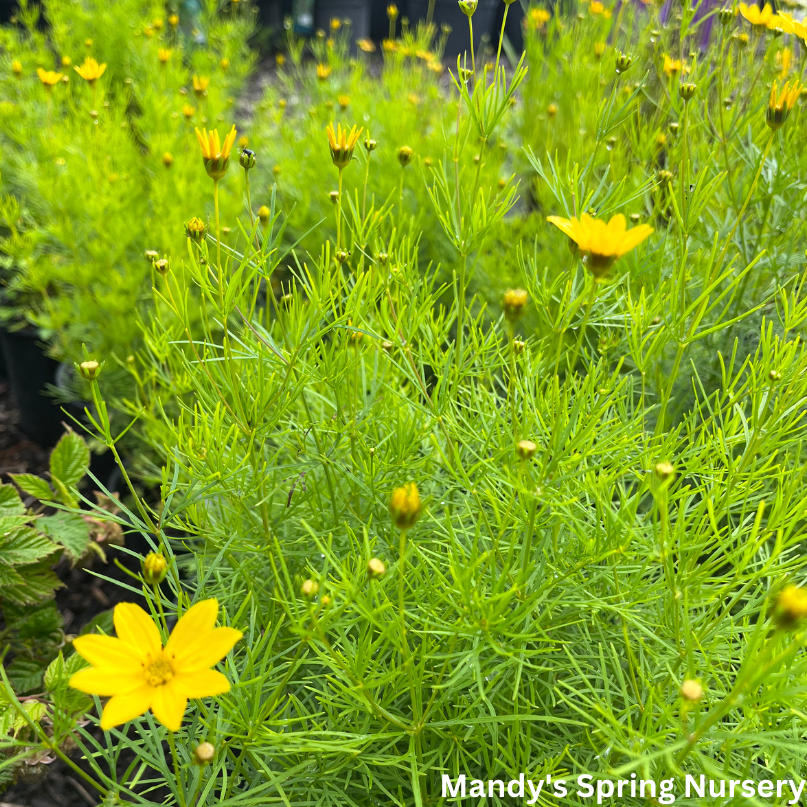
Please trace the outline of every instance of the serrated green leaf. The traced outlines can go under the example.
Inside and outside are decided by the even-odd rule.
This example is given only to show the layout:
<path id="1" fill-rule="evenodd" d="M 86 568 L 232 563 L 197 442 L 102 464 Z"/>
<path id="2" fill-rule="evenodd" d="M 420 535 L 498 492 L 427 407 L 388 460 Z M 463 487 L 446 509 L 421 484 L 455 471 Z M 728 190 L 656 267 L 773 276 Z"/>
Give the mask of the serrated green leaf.
<path id="1" fill-rule="evenodd" d="M 0 544 L 0 555 L 5 562 L 16 566 L 34 563 L 61 550 L 61 547 L 34 529 L 29 527 L 18 528 L 5 532 L 4 539 Z"/>
<path id="2" fill-rule="evenodd" d="M 61 438 L 51 454 L 50 463 L 50 470 L 53 478 L 60 481 L 66 488 L 75 487 L 86 473 L 90 458 L 89 448 L 81 436 L 72 431 L 68 431 Z"/>
<path id="3" fill-rule="evenodd" d="M 7 671 L 8 677 L 16 694 L 26 694 L 35 691 L 41 690 L 43 681 L 43 668 L 39 663 L 33 660 L 18 657 L 8 666 Z"/>
<path id="4" fill-rule="evenodd" d="M 15 483 L 23 492 L 40 500 L 47 501 L 53 498 L 53 492 L 47 481 L 39 477 L 32 474 L 9 474 Z"/>
<path id="5" fill-rule="evenodd" d="M 48 561 L 43 561 L 38 563 L 20 567 L 16 570 L 23 579 L 23 584 L 4 586 L 0 592 L 2 600 L 20 606 L 34 605 L 53 596 L 55 590 L 64 584 L 52 570 Z"/>
<path id="6" fill-rule="evenodd" d="M 84 554 L 89 538 L 89 525 L 80 515 L 73 513 L 59 512 L 53 515 L 40 519 L 38 523 L 44 533 L 66 549 L 71 558 L 76 560 Z"/>
<path id="7" fill-rule="evenodd" d="M 34 608 L 25 609 L 21 618 L 15 620 L 14 624 L 21 639 L 36 639 L 41 641 L 52 637 L 59 632 L 63 624 L 61 615 L 55 603 L 51 601 Z"/>
<path id="8" fill-rule="evenodd" d="M 24 514 L 25 510 L 24 506 L 16 490 L 12 485 L 6 484 L 0 485 L 0 516 L 19 515 Z"/>

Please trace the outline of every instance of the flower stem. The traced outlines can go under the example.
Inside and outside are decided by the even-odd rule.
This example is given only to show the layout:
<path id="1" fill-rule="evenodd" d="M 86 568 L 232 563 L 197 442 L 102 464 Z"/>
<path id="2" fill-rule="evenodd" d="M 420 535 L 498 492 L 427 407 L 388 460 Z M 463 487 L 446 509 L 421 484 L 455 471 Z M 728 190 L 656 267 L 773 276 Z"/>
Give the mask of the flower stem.
<path id="1" fill-rule="evenodd" d="M 177 791 L 181 807 L 186 807 L 186 803 L 183 784 L 180 775 L 180 769 L 175 740 L 174 732 L 169 730 L 168 735 L 168 740 L 171 751 L 175 779 L 177 787 Z"/>
<path id="2" fill-rule="evenodd" d="M 339 168 L 337 208 L 337 241 L 336 245 L 337 251 L 341 248 L 341 231 L 342 207 L 343 169 Z"/>

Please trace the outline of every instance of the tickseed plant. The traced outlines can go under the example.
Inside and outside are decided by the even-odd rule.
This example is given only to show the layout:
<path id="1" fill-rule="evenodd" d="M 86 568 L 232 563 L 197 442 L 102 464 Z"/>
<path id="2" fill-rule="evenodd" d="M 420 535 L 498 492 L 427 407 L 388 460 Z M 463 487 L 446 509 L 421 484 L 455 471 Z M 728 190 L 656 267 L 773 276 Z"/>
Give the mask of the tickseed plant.
<path id="1" fill-rule="evenodd" d="M 189 77 L 209 75 L 203 63 L 185 72 L 172 168 L 154 164 L 169 180 L 184 152 L 203 189 L 172 222 L 183 248 L 155 250 L 137 350 L 122 368 L 130 377 L 129 393 L 112 397 L 102 385 L 116 358 L 88 348 L 86 423 L 93 439 L 118 457 L 126 491 L 116 523 L 149 545 L 127 586 L 146 603 L 140 622 L 150 641 L 99 624 L 88 635 L 125 644 L 134 677 L 120 689 L 93 687 L 94 705 L 76 710 L 65 697 L 43 699 L 53 720 L 26 720 L 26 703 L 4 678 L 3 697 L 19 728 L 5 731 L 8 759 L 58 756 L 108 803 L 239 806 L 268 804 L 442 804 L 442 777 L 497 780 L 575 777 L 665 779 L 701 774 L 712 780 L 802 780 L 807 628 L 805 441 L 807 394 L 804 162 L 799 29 L 734 11 L 592 1 L 560 15 L 538 5 L 526 10 L 524 57 L 501 38 L 488 53 L 480 44 L 475 3 L 462 2 L 469 24 L 466 54 L 449 64 L 442 28 L 406 22 L 394 11 L 375 78 L 364 47 L 351 66 L 349 26 L 342 21 L 303 43 L 289 32 L 276 78 L 249 124 L 222 108 L 208 125 L 182 109 L 210 104 L 216 81 L 196 95 Z M 205 625 L 233 637 L 184 667 L 171 656 L 194 608 L 214 600 Z M 236 146 L 243 171 L 219 171 L 220 219 L 204 161 L 224 156 L 208 131 L 232 122 L 250 139 Z M 50 678 L 65 694 L 82 664 L 82 641 L 75 640 Z M 213 687 L 185 688 L 180 682 L 219 664 Z M 129 435 L 144 448 L 125 463 L 117 447 Z M 132 708 L 106 720 L 107 693 Z M 201 163 L 192 130 L 207 127 Z M 75 494 L 92 517 L 110 519 L 90 501 Z M 49 91 L 36 86 L 43 120 Z"/>

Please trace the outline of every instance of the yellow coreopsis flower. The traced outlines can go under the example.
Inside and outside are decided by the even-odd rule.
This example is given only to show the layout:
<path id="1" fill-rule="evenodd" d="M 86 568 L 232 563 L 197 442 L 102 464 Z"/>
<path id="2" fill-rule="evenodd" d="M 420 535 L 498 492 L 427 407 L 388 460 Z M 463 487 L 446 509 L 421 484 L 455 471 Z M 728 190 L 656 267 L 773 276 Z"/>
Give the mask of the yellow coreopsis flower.
<path id="1" fill-rule="evenodd" d="M 792 62 L 792 50 L 788 47 L 786 47 L 776 54 L 776 64 L 781 67 L 780 76 L 782 80 L 786 79 L 789 73 Z"/>
<path id="2" fill-rule="evenodd" d="M 390 20 L 395 20 L 398 16 L 398 9 L 395 4 L 391 4 L 387 6 L 387 15 Z"/>
<path id="3" fill-rule="evenodd" d="M 342 21 L 338 18 L 331 18 L 330 23 L 330 29 L 333 31 L 338 31 L 342 26 Z"/>
<path id="4" fill-rule="evenodd" d="M 357 45 L 363 52 L 370 53 L 374 52 L 376 49 L 374 42 L 370 39 L 365 38 L 357 40 Z"/>
<path id="5" fill-rule="evenodd" d="M 205 95 L 210 82 L 208 77 L 193 75 L 192 80 L 194 92 L 199 97 Z"/>
<path id="6" fill-rule="evenodd" d="M 617 214 L 607 222 L 593 218 L 587 214 L 583 214 L 579 220 L 573 217 L 569 219 L 556 216 L 547 217 L 547 221 L 558 227 L 577 245 L 585 260 L 586 265 L 595 277 L 599 279 L 606 274 L 615 260 L 634 248 L 648 237 L 655 230 L 646 224 L 627 230 L 625 215 Z"/>
<path id="7" fill-rule="evenodd" d="M 664 55 L 663 72 L 668 76 L 672 76 L 681 72 L 683 68 L 682 60 L 678 59 L 674 59 L 665 53 Z"/>
<path id="8" fill-rule="evenodd" d="M 419 517 L 422 509 L 418 488 L 415 483 L 411 482 L 394 490 L 390 502 L 390 511 L 393 522 L 399 529 L 406 530 L 412 527 Z"/>
<path id="9" fill-rule="evenodd" d="M 93 57 L 86 57 L 84 62 L 81 67 L 75 66 L 74 68 L 77 73 L 91 85 L 92 85 L 104 74 L 107 64 L 99 64 Z"/>
<path id="10" fill-rule="evenodd" d="M 592 0 L 589 7 L 589 10 L 592 15 L 599 15 L 603 13 L 605 9 L 604 4 L 598 0 Z"/>
<path id="11" fill-rule="evenodd" d="M 23 69 L 21 61 L 19 59 L 15 59 L 12 62 L 11 67 L 12 73 L 17 77 L 21 77 Z"/>
<path id="12" fill-rule="evenodd" d="M 178 25 L 179 21 L 179 16 L 175 14 L 173 14 L 168 17 L 168 21 L 169 23 L 172 27 L 176 27 Z"/>
<path id="13" fill-rule="evenodd" d="M 277 53 L 275 57 L 276 66 L 279 68 L 284 66 L 286 59 L 285 55 L 281 53 Z"/>
<path id="14" fill-rule="evenodd" d="M 790 15 L 781 11 L 777 14 L 776 23 L 774 27 L 778 27 L 782 29 L 784 33 L 794 34 L 801 39 L 807 41 L 807 27 L 804 19 L 800 22 L 795 19 Z"/>
<path id="15" fill-rule="evenodd" d="M 158 51 L 158 58 L 161 64 L 166 64 L 170 60 L 172 52 L 171 49 L 165 48 L 160 48 Z"/>
<path id="16" fill-rule="evenodd" d="M 216 181 L 220 180 L 226 173 L 228 167 L 231 150 L 237 135 L 236 129 L 233 124 L 222 145 L 217 128 L 209 132 L 205 129 L 196 129 L 196 135 L 202 151 L 204 165 L 209 176 Z"/>
<path id="17" fill-rule="evenodd" d="M 788 81 L 783 87 L 781 93 L 777 94 L 777 86 L 776 81 L 773 82 L 768 107 L 766 111 L 766 121 L 768 125 L 773 131 L 777 131 L 784 124 L 801 92 L 801 85 L 797 79 L 792 85 Z"/>
<path id="18" fill-rule="evenodd" d="M 766 3 L 761 10 L 757 5 L 747 5 L 744 3 L 739 3 L 739 13 L 749 22 L 753 25 L 759 27 L 768 27 L 775 15 L 774 14 L 770 4 Z"/>
<path id="19" fill-rule="evenodd" d="M 541 8 L 535 8 L 531 9 L 527 18 L 527 26 L 533 29 L 538 30 L 542 29 L 551 18 L 551 13 L 545 9 Z"/>
<path id="20" fill-rule="evenodd" d="M 228 627 L 215 627 L 218 605 L 216 599 L 208 599 L 192 606 L 178 621 L 164 648 L 157 626 L 143 609 L 132 603 L 122 603 L 115 606 L 113 618 L 118 638 L 93 634 L 77 637 L 73 642 L 76 652 L 93 666 L 76 672 L 70 679 L 70 686 L 83 692 L 100 696 L 111 696 L 103 710 L 100 727 L 106 730 L 138 717 L 150 709 L 158 721 L 171 731 L 179 731 L 189 698 L 213 697 L 230 691 L 230 683 L 223 674 L 210 668 L 223 659 L 242 636 L 241 631 Z"/>
<path id="21" fill-rule="evenodd" d="M 363 128 L 358 129 L 354 125 L 349 132 L 340 125 L 339 123 L 335 131 L 332 123 L 330 123 L 326 130 L 333 163 L 340 171 L 346 167 L 351 161 L 355 147 Z"/>
<path id="22" fill-rule="evenodd" d="M 393 52 L 397 50 L 397 43 L 392 39 L 384 39 L 382 42 L 382 47 L 384 51 L 389 52 Z"/>
<path id="23" fill-rule="evenodd" d="M 185 118 L 190 119 L 194 115 L 196 111 L 195 107 L 189 104 L 185 104 L 182 109 L 182 113 Z"/>
<path id="24" fill-rule="evenodd" d="M 325 80 L 331 73 L 332 69 L 330 65 L 326 65 L 322 63 L 318 63 L 316 69 L 316 75 L 319 80 Z"/>
<path id="25" fill-rule="evenodd" d="M 342 110 L 346 109 L 350 103 L 350 97 L 347 95 L 339 95 L 337 98 L 339 105 Z"/>
<path id="26" fill-rule="evenodd" d="M 63 75 L 62 73 L 58 73 L 54 71 L 46 71 L 42 68 L 37 68 L 37 75 L 44 86 L 49 90 L 62 79 Z"/>

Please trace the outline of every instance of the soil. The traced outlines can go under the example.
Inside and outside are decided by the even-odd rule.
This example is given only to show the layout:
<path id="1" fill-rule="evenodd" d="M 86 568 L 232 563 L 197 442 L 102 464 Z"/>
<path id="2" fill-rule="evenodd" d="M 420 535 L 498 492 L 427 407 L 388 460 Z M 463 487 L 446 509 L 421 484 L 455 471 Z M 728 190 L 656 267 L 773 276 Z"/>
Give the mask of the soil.
<path id="1" fill-rule="evenodd" d="M 110 563 L 104 564 L 98 559 L 86 568 L 72 568 L 67 561 L 61 561 L 55 570 L 65 585 L 56 594 L 57 605 L 64 618 L 64 629 L 66 636 L 77 633 L 96 616 L 122 601 L 137 601 L 137 597 L 113 582 L 128 580 L 126 573 L 113 563 L 114 558 L 130 571 L 137 571 L 137 559 L 111 548 L 108 553 Z M 34 781 L 18 781 L 4 792 L 0 793 L 0 807 L 83 807 L 100 804 L 100 797 L 61 760 L 57 759 L 42 770 Z M 19 415 L 13 396 L 5 380 L 0 380 L 0 478 L 3 483 L 11 482 L 7 474 L 26 473 L 43 475 L 47 472 L 50 450 L 37 445 L 25 437 L 18 429 Z M 137 551 L 141 549 L 136 536 L 127 536 L 127 545 Z M 74 754 L 73 758 L 81 767 L 80 754 Z M 100 579 L 97 574 L 102 574 L 111 580 Z"/>

